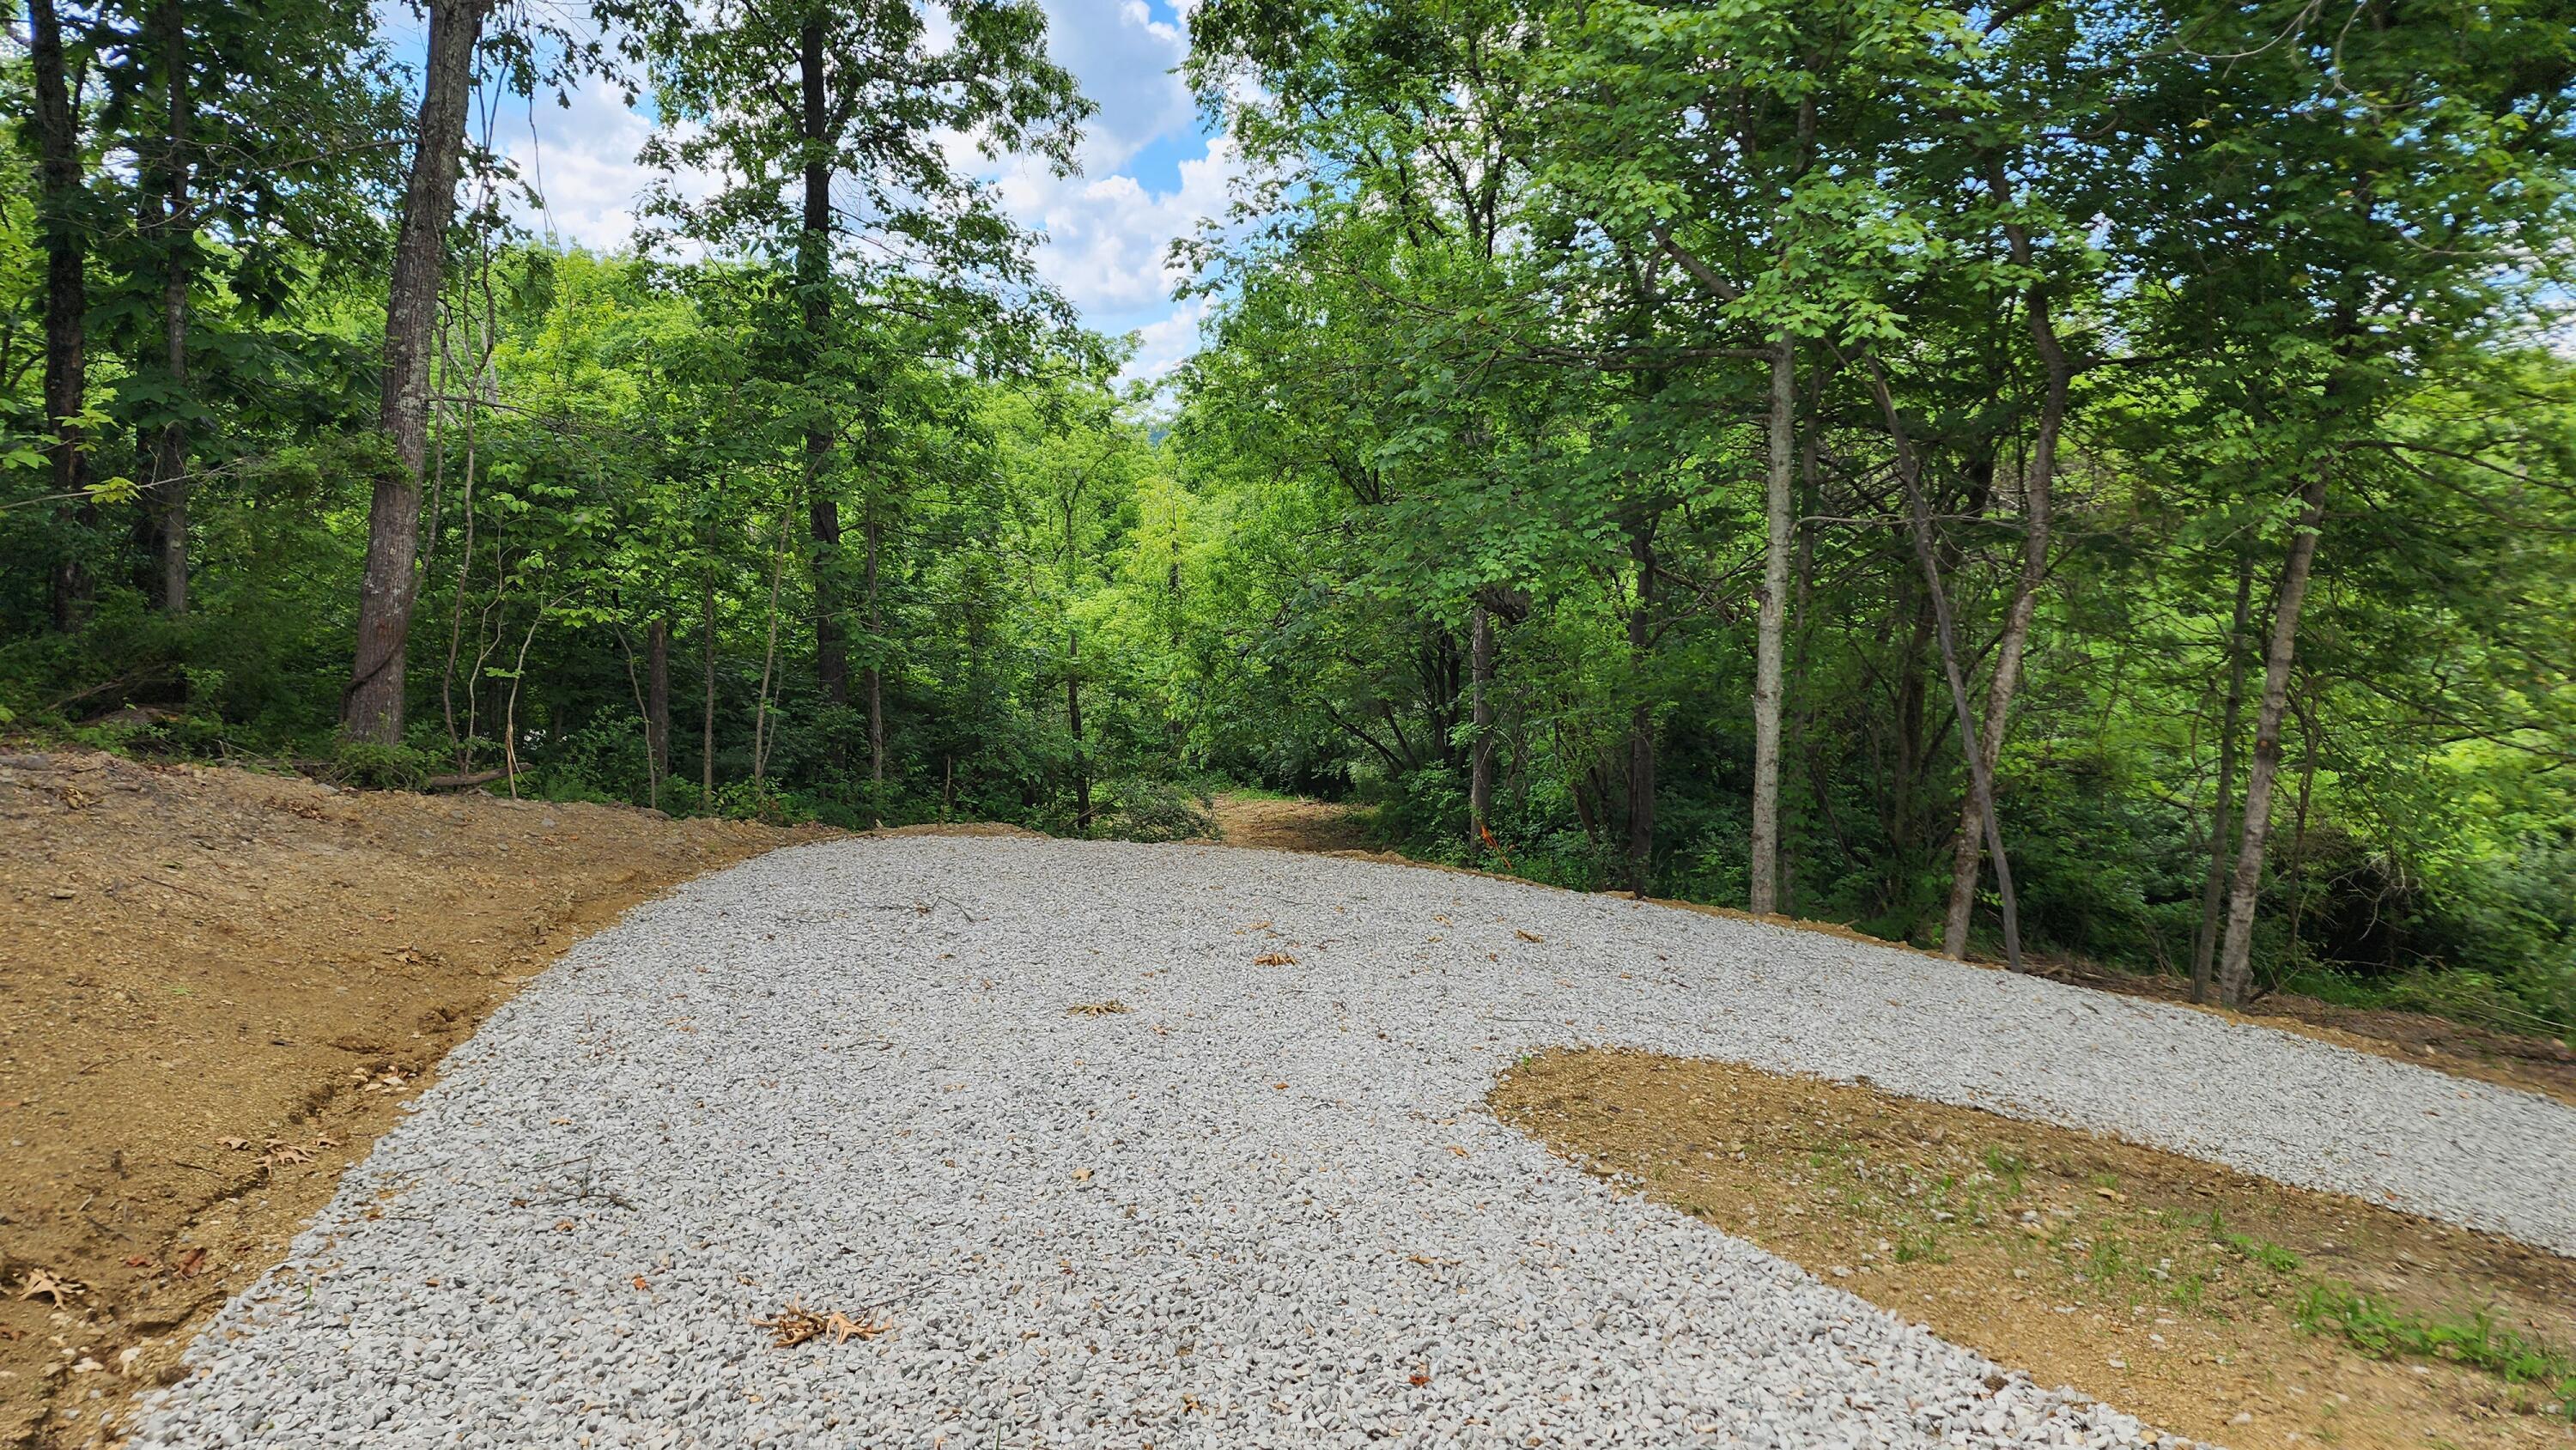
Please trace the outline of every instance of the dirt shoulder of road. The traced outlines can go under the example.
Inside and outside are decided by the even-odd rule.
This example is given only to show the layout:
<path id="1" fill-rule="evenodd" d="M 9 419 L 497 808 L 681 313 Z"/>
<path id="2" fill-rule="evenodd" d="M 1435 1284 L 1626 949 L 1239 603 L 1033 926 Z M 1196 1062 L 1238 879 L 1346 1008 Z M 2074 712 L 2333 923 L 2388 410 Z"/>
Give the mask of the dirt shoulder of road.
<path id="1" fill-rule="evenodd" d="M 2502 1086 L 2529 1091 L 2576 1107 L 2576 1051 L 2554 1038 L 2501 1032 L 2428 1013 L 2348 1007 L 2294 994 L 2272 994 L 2242 1011 L 2190 1004 L 2182 979 L 2111 971 L 2072 962 L 2038 962 L 2035 974 L 2096 990 L 2156 1000 Z M 1315 801 L 1219 795 L 1214 800 L 1222 843 L 1259 848 L 1311 852 L 1415 866 L 1533 884 L 1510 874 L 1417 860 L 1376 847 L 1365 807 Z M 1753 913 L 1697 902 L 1649 898 L 1654 904 L 1720 918 L 1763 923 L 1934 956 L 1909 944 L 1868 936 L 1841 924 Z"/>
<path id="2" fill-rule="evenodd" d="M 2576 1441 L 2566 1397 L 2576 1392 L 2576 1261 L 2343 1197 L 2300 1190 L 2113 1139 L 1732 1064 L 1618 1050 L 1543 1053 L 1504 1073 L 1489 1100 L 1498 1117 L 1586 1168 L 1800 1265 L 1830 1284 L 2051 1385 L 2071 1385 L 2167 1432 L 2247 1450 L 2328 1445 L 2350 1450 L 2568 1450 Z"/>
<path id="3" fill-rule="evenodd" d="M 293 777 L 68 752 L 0 755 L 0 1192 L 0 1447 L 92 1445 L 131 1392 L 174 1375 L 179 1354 L 209 1312 L 271 1265 L 457 1042 L 573 942 L 679 882 L 777 847 L 834 833 L 664 816 L 620 807 L 344 790 Z"/>

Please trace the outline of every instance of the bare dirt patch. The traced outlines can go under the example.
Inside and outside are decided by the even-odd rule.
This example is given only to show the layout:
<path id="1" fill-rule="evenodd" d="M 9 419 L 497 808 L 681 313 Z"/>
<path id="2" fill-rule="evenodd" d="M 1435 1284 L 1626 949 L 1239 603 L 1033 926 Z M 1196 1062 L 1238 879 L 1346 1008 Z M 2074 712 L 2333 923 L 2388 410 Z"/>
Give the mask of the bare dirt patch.
<path id="1" fill-rule="evenodd" d="M 1505 1073 L 1489 1100 L 1498 1117 L 1587 1167 L 1784 1257 L 1897 1315 L 2052 1383 L 2070 1384 L 2169 1431 L 2250 1450 L 2309 1445 L 2497 1450 L 2576 1446 L 2576 1424 L 2554 1409 L 2562 1391 L 2429 1354 L 2364 1352 L 2342 1329 L 2355 1293 L 2388 1318 L 2467 1327 L 2483 1313 L 2494 1335 L 2576 1347 L 2576 1261 L 2348 1199 L 2292 1189 L 2161 1151 L 1850 1086 L 1637 1052 L 1586 1050 L 1542 1054 Z"/>
<path id="2" fill-rule="evenodd" d="M 296 778 L 69 753 L 0 756 L 0 1166 L 0 1446 L 91 1444 L 130 1391 L 167 1377 L 202 1317 L 271 1264 L 447 1052 L 523 981 L 584 935 L 677 882 L 787 843 L 828 835 L 598 806 L 342 791 Z"/>
<path id="3" fill-rule="evenodd" d="M 1365 852 L 1371 849 L 1364 808 L 1302 799 L 1261 798 L 1222 792 L 1213 797 L 1212 807 L 1221 843 L 1252 848 L 1327 854 Z"/>

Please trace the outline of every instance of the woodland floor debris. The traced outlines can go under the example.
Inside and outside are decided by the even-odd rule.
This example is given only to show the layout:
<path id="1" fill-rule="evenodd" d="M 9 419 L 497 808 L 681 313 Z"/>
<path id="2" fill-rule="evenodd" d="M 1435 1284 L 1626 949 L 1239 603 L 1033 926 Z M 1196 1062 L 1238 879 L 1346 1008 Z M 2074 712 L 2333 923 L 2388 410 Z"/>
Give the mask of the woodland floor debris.
<path id="1" fill-rule="evenodd" d="M 168 1374 L 200 1317 L 276 1261 L 295 1232 L 427 1078 L 422 1076 L 498 1002 L 582 935 L 674 883 L 812 833 L 598 806 L 344 791 L 297 778 L 66 752 L 13 754 L 0 769 L 0 1119 L 8 1146 L 0 1167 L 0 1445 L 72 1446 L 92 1437 L 102 1381 L 110 1397 Z M 117 1367 L 113 1376 L 73 1372 L 83 1357 Z"/>

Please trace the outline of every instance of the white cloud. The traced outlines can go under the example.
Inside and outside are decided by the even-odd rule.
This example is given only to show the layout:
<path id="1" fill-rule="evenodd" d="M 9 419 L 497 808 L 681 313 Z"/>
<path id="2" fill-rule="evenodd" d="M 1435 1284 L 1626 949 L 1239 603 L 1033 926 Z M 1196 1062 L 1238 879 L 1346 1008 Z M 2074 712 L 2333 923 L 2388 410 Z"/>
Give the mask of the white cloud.
<path id="1" fill-rule="evenodd" d="M 1169 314 L 1137 330 L 1139 349 L 1122 374 L 1123 380 L 1159 381 L 1171 375 L 1196 349 L 1200 325 L 1207 312 L 1208 300 L 1199 296 L 1176 306 Z"/>
<path id="2" fill-rule="evenodd" d="M 1098 110 L 1086 128 L 1083 150 L 1084 170 L 1095 173 L 1117 170 L 1158 137 L 1195 135 L 1195 106 L 1176 70 L 1187 53 L 1187 37 L 1183 27 L 1154 19 L 1144 0 L 1044 0 L 1049 19 L 1048 46 L 1054 59 L 1073 71 Z"/>
<path id="3" fill-rule="evenodd" d="M 1103 330 L 1142 329 L 1143 347 L 1128 376 L 1159 378 L 1191 350 L 1203 306 L 1176 307 L 1168 251 L 1172 240 L 1192 234 L 1201 217 L 1221 215 L 1239 160 L 1227 137 L 1200 144 L 1195 103 L 1175 70 L 1187 52 L 1186 19 L 1194 0 L 1165 0 L 1178 21 L 1161 19 L 1145 0 L 1042 0 L 1050 19 L 1049 48 L 1100 109 L 1084 129 L 1081 176 L 1054 177 L 1043 164 L 1012 158 L 996 163 L 977 154 L 970 136 L 940 138 L 961 169 L 991 177 L 1008 212 L 1047 238 L 1036 256 L 1041 273 Z M 531 226 L 595 250 L 613 251 L 631 244 L 639 202 L 653 177 L 634 157 L 652 130 L 615 89 L 595 80 L 572 95 L 570 108 L 514 101 L 495 117 L 493 140 L 544 198 L 543 211 L 522 218 Z M 1159 155 L 1181 154 L 1176 185 L 1156 191 L 1137 179 L 1138 157 L 1159 143 Z"/>
<path id="4" fill-rule="evenodd" d="M 1025 222 L 1043 229 L 1050 240 L 1037 257 L 1040 271 L 1086 313 L 1122 313 L 1166 303 L 1182 275 L 1170 266 L 1168 251 L 1172 240 L 1192 234 L 1201 218 L 1222 215 L 1229 185 L 1240 167 L 1230 139 L 1221 136 L 1208 141 L 1205 156 L 1180 162 L 1177 188 L 1153 193 L 1125 172 L 1098 177 L 1057 178 L 1034 166 L 1016 165 L 1001 177 L 998 185 L 1006 207 Z"/>
<path id="5" fill-rule="evenodd" d="M 636 162 L 637 151 L 651 134 L 651 123 L 625 105 L 621 92 L 594 78 L 572 94 L 565 109 L 541 99 L 531 114 L 523 100 L 494 117 L 493 142 L 513 162 L 522 181 L 537 191 L 543 208 L 520 219 L 530 227 L 599 252 L 617 251 L 631 245 L 638 205 L 654 174 Z"/>

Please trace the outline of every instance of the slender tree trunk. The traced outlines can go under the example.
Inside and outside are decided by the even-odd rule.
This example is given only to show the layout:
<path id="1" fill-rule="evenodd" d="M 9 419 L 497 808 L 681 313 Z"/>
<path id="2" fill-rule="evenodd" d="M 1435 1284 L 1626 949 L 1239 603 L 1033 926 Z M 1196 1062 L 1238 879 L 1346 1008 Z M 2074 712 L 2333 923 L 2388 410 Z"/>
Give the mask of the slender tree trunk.
<path id="1" fill-rule="evenodd" d="M 2294 708 L 2303 734 L 2303 752 L 2293 823 L 2293 834 L 2281 872 L 2289 878 L 2291 903 L 2284 936 L 2295 948 L 2299 938 L 2308 892 L 2305 871 L 2305 841 L 2308 831 L 2319 744 L 2313 696 L 2306 706 Z M 2396 969 L 2396 934 L 2388 933 L 2389 953 L 2385 966 L 2392 974 Z"/>
<path id="2" fill-rule="evenodd" d="M 2025 480 L 2023 516 L 2025 536 L 2021 571 L 1997 647 L 1996 659 L 1988 689 L 1983 735 L 1975 742 L 1990 797 L 2041 587 L 2046 579 L 2052 518 L 2053 472 L 2073 370 L 2054 330 L 2046 292 L 2034 284 L 2027 296 L 2030 330 L 2045 373 L 2045 391 Z M 1944 956 L 1964 960 L 1975 906 L 1988 801 L 1981 806 L 1974 792 L 1963 809 L 1956 841 L 1951 892 L 1944 926 Z M 2019 227 L 2009 227 L 2018 261 L 2028 265 L 2028 249 Z"/>
<path id="3" fill-rule="evenodd" d="M 427 47 L 414 153 L 399 226 L 388 298 L 380 420 L 397 457 L 375 480 L 352 679 L 344 695 L 343 732 L 353 738 L 395 745 L 403 734 L 405 655 L 418 586 L 416 560 L 423 469 L 427 451 L 431 366 L 439 294 L 462 159 L 474 57 L 490 0 L 429 0 Z"/>
<path id="4" fill-rule="evenodd" d="M 1886 422 L 1896 449 L 1897 473 L 1909 507 L 1911 537 L 1934 615 L 1938 643 L 1965 756 L 1970 768 L 1973 805 L 1982 819 L 1997 878 L 2008 963 L 2013 971 L 2022 970 L 2016 899 L 2009 863 L 1993 808 L 1992 778 L 1961 668 L 1953 618 L 1943 584 L 1934 529 L 1920 474 L 1920 465 L 1880 367 L 1872 360 L 1863 360 L 1873 398 Z"/>
<path id="5" fill-rule="evenodd" d="M 1793 608 L 1794 650 L 1787 693 L 1799 703 L 1788 724 L 1792 740 L 1782 753 L 1806 761 L 1811 774 L 1813 767 L 1809 754 L 1815 708 L 1813 695 L 1807 688 L 1814 631 L 1814 591 L 1817 479 L 1821 450 L 1821 426 L 1813 400 L 1822 397 L 1821 369 L 1810 385 L 1810 429 L 1800 448 Z M 1781 914 L 1796 915 L 1798 853 L 1785 838 L 1781 842 L 1777 909 Z"/>
<path id="6" fill-rule="evenodd" d="M 85 445 L 78 417 L 85 405 L 86 250 L 79 210 L 84 191 L 77 117 L 72 106 L 60 17 L 53 0 L 29 0 L 32 103 L 39 154 L 39 238 L 45 257 L 43 316 L 44 347 L 43 406 L 52 437 L 48 447 L 51 489 L 59 516 L 72 540 L 84 540 L 95 528 L 96 508 L 85 496 Z M 82 547 L 70 541 L 52 565 L 49 593 L 54 627 L 67 632 L 82 623 L 95 590 Z"/>
<path id="7" fill-rule="evenodd" d="M 162 146 L 160 214 L 152 230 L 163 268 L 162 303 L 164 362 L 171 379 L 184 395 L 187 381 L 188 306 L 195 224 L 191 208 L 188 147 L 192 118 L 186 33 L 179 0 L 159 0 L 151 16 L 164 67 L 167 132 Z M 166 615 L 185 616 L 189 603 L 188 504 L 191 487 L 188 477 L 189 445 L 186 424 L 176 418 L 164 424 L 153 443 L 148 493 L 156 512 L 157 592 Z"/>
<path id="8" fill-rule="evenodd" d="M 1493 672 L 1494 643 L 1490 610 L 1483 602 L 1471 606 L 1470 651 L 1471 718 L 1473 734 L 1470 750 L 1470 837 L 1468 847 L 1471 859 L 1481 855 L 1485 849 L 1493 785 L 1492 712 L 1489 688 Z"/>
<path id="9" fill-rule="evenodd" d="M 1086 755 L 1079 686 L 1079 634 L 1068 628 L 1068 649 L 1065 689 L 1069 731 L 1073 746 L 1073 761 L 1077 811 L 1075 823 L 1077 832 L 1087 834 L 1092 820 L 1091 786 Z"/>
<path id="10" fill-rule="evenodd" d="M 881 525 L 873 497 L 868 501 L 864 522 L 865 553 L 863 579 L 870 639 L 862 678 L 867 706 L 872 781 L 881 805 L 886 763 L 886 735 L 883 696 L 883 679 L 879 659 L 883 637 L 879 576 Z"/>
<path id="11" fill-rule="evenodd" d="M 765 783 L 765 770 L 771 736 L 770 711 L 771 686 L 776 664 L 780 593 L 787 551 L 788 525 L 786 513 L 782 512 L 773 553 L 773 572 L 768 611 L 767 634 L 762 672 L 756 698 L 752 780 L 755 798 L 761 794 Z"/>
<path id="12" fill-rule="evenodd" d="M 714 760 L 716 720 L 717 630 L 715 571 L 710 563 L 703 579 L 702 606 L 702 688 L 700 781 L 701 787 L 700 810 L 711 808 L 714 785 Z"/>
<path id="13" fill-rule="evenodd" d="M 1749 910 L 1763 915 L 1778 912 L 1780 758 L 1786 616 L 1793 537 L 1793 490 L 1795 479 L 1795 348 L 1785 330 L 1774 341 L 1771 361 L 1766 489 L 1766 539 L 1763 586 L 1758 609 L 1756 679 L 1754 693 L 1754 771 L 1750 837 Z"/>
<path id="14" fill-rule="evenodd" d="M 468 750 L 457 728 L 453 699 L 461 642 L 461 624 L 475 555 L 476 535 L 475 493 L 477 456 L 473 428 L 474 410 L 467 411 L 467 437 L 460 503 L 464 521 L 461 553 L 451 613 L 451 634 L 442 681 L 442 714 L 460 774 L 469 770 Z M 468 724 L 465 734 L 471 735 L 476 684 L 468 678 Z M 478 623 L 478 653 L 479 657 L 481 628 Z"/>
<path id="15" fill-rule="evenodd" d="M 648 653 L 646 719 L 648 754 L 648 801 L 658 810 L 662 785 L 669 769 L 670 712 L 670 619 L 659 615 L 648 625 Z"/>
<path id="16" fill-rule="evenodd" d="M 2271 802 L 2281 755 L 2280 732 L 2287 701 L 2297 628 L 2325 513 L 2327 481 L 2319 472 L 2302 489 L 2302 517 L 2290 545 L 2275 607 L 2275 618 L 2266 651 L 2264 684 L 2257 719 L 2255 746 L 2247 778 L 2240 839 L 2232 876 L 2228 915 L 2218 966 L 2221 1004 L 2241 1006 L 2250 974 L 2251 938 L 2263 865 Z"/>
<path id="17" fill-rule="evenodd" d="M 828 160 L 829 130 L 823 23 L 818 13 L 804 23 L 800 33 L 801 134 L 807 145 L 802 171 L 803 202 L 797 261 L 798 281 L 809 346 L 817 360 L 827 343 L 832 313 L 830 239 L 833 221 L 830 192 L 833 170 Z M 826 485 L 833 437 L 827 428 L 810 427 L 805 438 L 805 478 L 813 553 L 813 584 L 816 612 L 816 677 L 826 699 L 835 705 L 848 703 L 848 661 L 832 570 L 840 549 L 841 527 L 837 501 Z"/>
<path id="18" fill-rule="evenodd" d="M 2213 980 L 2216 950 L 2224 905 L 2231 832 L 2231 797 L 2235 780 L 2245 678 L 2245 644 L 2250 622 L 2252 555 L 2241 551 L 2237 562 L 2235 604 L 2228 640 L 2228 681 L 2222 716 L 2217 786 L 2212 810 L 2209 863 L 2205 875 L 2200 919 L 2195 938 L 2190 997 L 2193 1003 L 2206 1002 Z"/>
<path id="19" fill-rule="evenodd" d="M 539 598 L 515 660 L 505 706 L 504 763 L 505 774 L 512 800 L 520 798 L 516 781 L 519 769 L 516 747 L 516 709 L 524 679 L 526 657 L 550 601 Z"/>
<path id="20" fill-rule="evenodd" d="M 1639 698 L 1632 707 L 1628 747 L 1628 828 L 1626 848 L 1631 895 L 1643 899 L 1648 889 L 1655 813 L 1655 761 L 1652 706 L 1639 681 Z M 1651 614 L 1654 595 L 1655 552 L 1652 535 L 1654 519 L 1641 505 L 1630 530 L 1630 553 L 1636 569 L 1636 591 L 1627 626 L 1633 672 L 1643 676 L 1653 647 Z"/>

